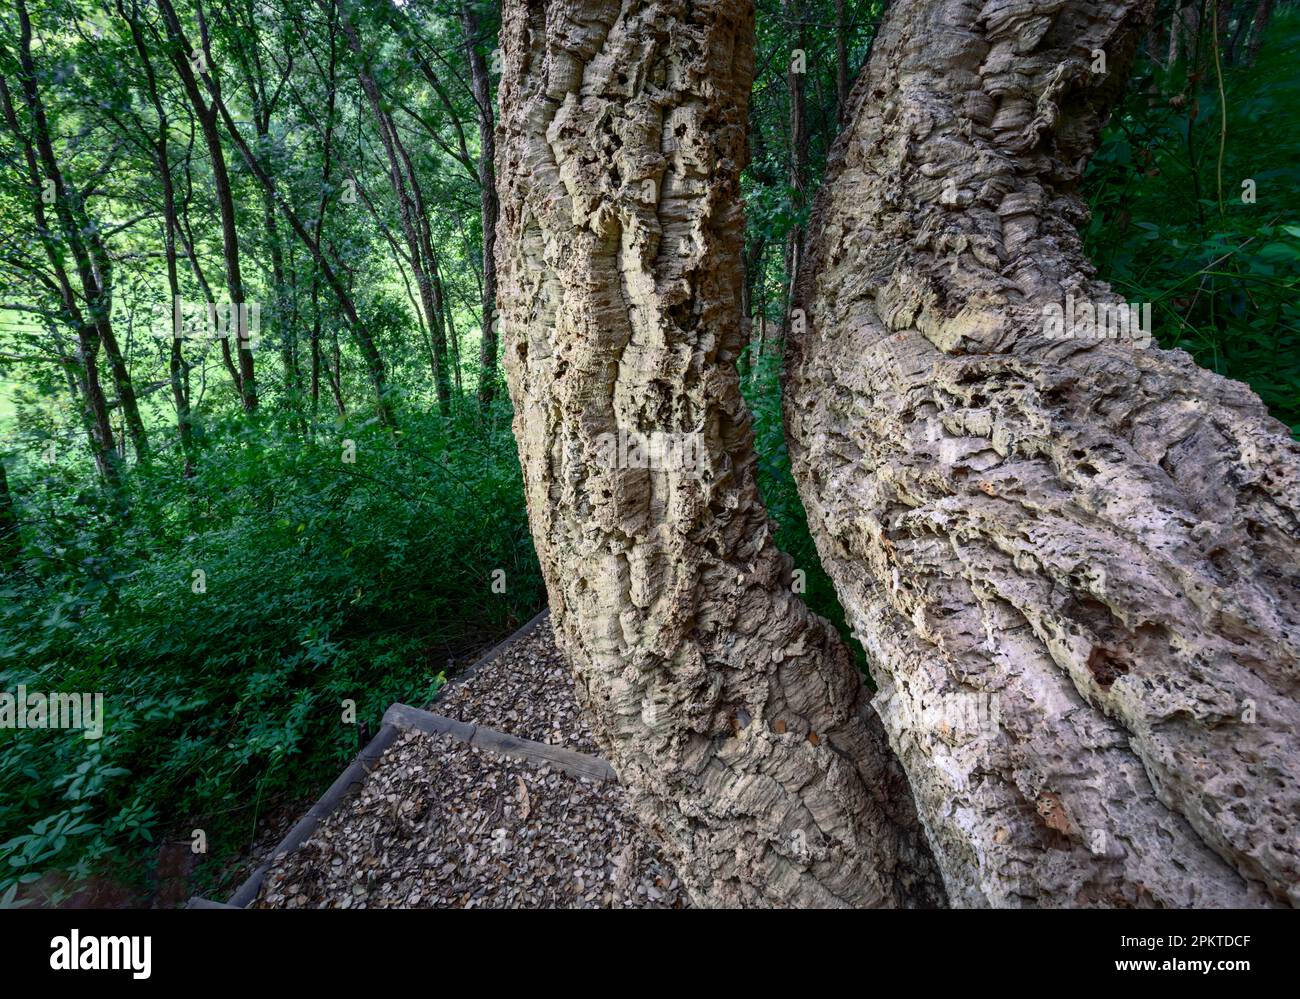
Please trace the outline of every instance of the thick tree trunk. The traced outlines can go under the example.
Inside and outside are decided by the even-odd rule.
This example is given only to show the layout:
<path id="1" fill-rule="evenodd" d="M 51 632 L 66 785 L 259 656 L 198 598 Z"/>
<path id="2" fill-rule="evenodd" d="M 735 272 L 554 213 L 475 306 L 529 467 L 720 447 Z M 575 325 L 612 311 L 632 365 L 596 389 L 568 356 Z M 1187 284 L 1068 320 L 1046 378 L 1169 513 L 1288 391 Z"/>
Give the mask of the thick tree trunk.
<path id="1" fill-rule="evenodd" d="M 579 697 L 642 822 L 663 842 L 689 892 L 700 904 L 891 905 L 934 903 L 937 887 L 901 773 L 886 750 L 861 677 L 833 629 L 791 594 L 791 562 L 777 548 L 756 488 L 752 429 L 738 387 L 740 256 L 743 222 L 739 185 L 752 66 L 752 5 L 731 0 L 632 2 L 511 0 L 505 4 L 498 170 L 502 209 L 498 259 L 507 373 L 532 528 L 558 637 L 573 661 Z M 623 467 L 608 435 L 659 434 L 700 449 L 697 460 L 661 461 L 656 468 Z"/>
<path id="2" fill-rule="evenodd" d="M 1019 0 L 981 11 L 956 0 L 898 0 L 853 95 L 852 125 L 837 143 L 814 217 L 802 297 L 808 328 L 789 356 L 785 412 L 795 473 L 821 555 L 880 684 L 877 704 L 905 767 L 954 905 L 1221 906 L 1300 902 L 1297 645 L 1300 640 L 1300 451 L 1249 390 L 1139 339 L 1053 338 L 1044 307 L 1119 301 L 1084 258 L 1075 224 L 1086 216 L 1077 185 L 1151 5 L 1148 0 L 1053 4 Z M 1112 74 L 1090 73 L 1093 49 L 1105 50 Z"/>

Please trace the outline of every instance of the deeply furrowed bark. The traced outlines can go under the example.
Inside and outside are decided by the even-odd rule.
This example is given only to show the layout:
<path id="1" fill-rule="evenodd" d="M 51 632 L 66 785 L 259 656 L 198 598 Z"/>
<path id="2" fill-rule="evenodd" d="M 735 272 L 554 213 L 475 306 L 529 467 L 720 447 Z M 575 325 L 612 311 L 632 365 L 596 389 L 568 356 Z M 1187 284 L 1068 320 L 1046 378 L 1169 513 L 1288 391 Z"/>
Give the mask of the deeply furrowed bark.
<path id="1" fill-rule="evenodd" d="M 834 631 L 791 594 L 791 562 L 777 550 L 755 484 L 752 430 L 738 387 L 740 253 L 743 225 L 738 178 L 745 154 L 746 104 L 752 70 L 752 6 L 734 2 L 506 2 L 497 166 L 502 210 L 498 258 L 506 366 L 533 535 L 547 585 L 556 634 L 573 660 L 579 697 L 641 820 L 661 839 L 692 896 L 703 905 L 930 905 L 941 898 L 901 774 L 886 748 L 861 680 Z M 693 435 L 702 441 L 700 471 L 610 467 L 600 436 L 621 431 Z"/>
<path id="2" fill-rule="evenodd" d="M 1151 4 L 1135 2 L 901 0 L 894 5 L 852 98 L 851 126 L 836 147 L 814 218 L 802 295 L 807 327 L 787 358 L 786 419 L 795 471 L 819 550 L 881 686 L 876 704 L 907 771 L 951 900 L 958 905 L 1256 905 L 1300 903 L 1297 654 L 1300 619 L 1300 453 L 1248 388 L 1198 368 L 1186 354 L 1119 339 L 1048 338 L 1043 309 L 1051 303 L 1119 301 L 1086 261 L 1075 226 L 1086 214 L 1077 184 Z M 995 724 L 962 724 L 973 699 Z M 1105 50 L 1111 73 L 1093 73 L 1094 50 Z"/>

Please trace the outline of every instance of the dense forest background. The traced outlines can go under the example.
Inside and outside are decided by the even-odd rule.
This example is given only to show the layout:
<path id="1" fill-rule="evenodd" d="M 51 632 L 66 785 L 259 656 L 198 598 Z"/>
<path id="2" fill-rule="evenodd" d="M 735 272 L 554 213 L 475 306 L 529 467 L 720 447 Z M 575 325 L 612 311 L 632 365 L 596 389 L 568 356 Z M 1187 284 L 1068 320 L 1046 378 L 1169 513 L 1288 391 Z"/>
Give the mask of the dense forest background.
<path id="1" fill-rule="evenodd" d="M 479 0 L 5 0 L 0 30 L 0 690 L 103 691 L 108 718 L 104 736 L 0 730 L 0 903 L 62 898 L 97 874 L 146 896 L 162 843 L 207 836 L 200 883 L 228 884 L 266 825 L 292 816 L 327 785 L 391 701 L 427 702 L 447 675 L 543 606 L 496 344 L 492 149 L 498 9 Z M 1256 389 L 1279 420 L 1300 428 L 1300 73 L 1300 13 L 1290 2 L 1161 2 L 1141 56 L 1088 175 L 1087 244 L 1101 274 L 1132 302 L 1151 303 L 1158 341 Z M 817 559 L 785 455 L 778 382 L 782 340 L 808 212 L 851 85 L 883 13 L 881 0 L 760 0 L 746 193 L 745 302 L 751 344 L 740 369 L 755 419 L 763 492 L 782 546 L 808 574 L 808 602 L 843 628 L 843 616 Z M 205 322 L 210 304 L 231 317 L 224 336 Z"/>

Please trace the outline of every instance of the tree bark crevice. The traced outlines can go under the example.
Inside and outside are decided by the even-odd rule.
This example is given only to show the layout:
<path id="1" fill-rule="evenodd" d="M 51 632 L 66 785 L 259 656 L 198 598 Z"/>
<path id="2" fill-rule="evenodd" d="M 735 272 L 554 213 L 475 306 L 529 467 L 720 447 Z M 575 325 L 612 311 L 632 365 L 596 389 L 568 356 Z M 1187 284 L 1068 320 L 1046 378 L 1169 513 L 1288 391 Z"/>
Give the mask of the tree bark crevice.
<path id="1" fill-rule="evenodd" d="M 1296 700 L 1300 598 L 1300 460 L 1289 435 L 1252 393 L 1138 337 L 1090 337 L 1086 327 L 1053 329 L 1044 310 L 1077 301 L 1095 310 L 1121 303 L 1084 257 L 1076 225 L 1087 217 L 1077 186 L 1149 13 L 1148 0 L 1064 5 L 1026 0 L 985 8 L 907 0 L 893 5 L 852 98 L 851 124 L 836 144 L 814 215 L 800 297 L 808 323 L 787 357 L 785 411 L 792 461 L 818 549 L 881 685 L 876 703 L 907 772 L 954 905 L 1300 905 L 1300 851 L 1291 832 L 1300 802 L 1300 701 Z M 990 727 L 953 725 L 972 701 L 993 710 Z M 1096 50 L 1105 51 L 1109 72 L 1092 72 Z"/>
<path id="2" fill-rule="evenodd" d="M 558 638 L 574 664 L 577 693 L 642 822 L 663 842 L 689 892 L 702 905 L 928 905 L 943 899 L 900 769 L 889 751 L 863 682 L 838 636 L 791 592 L 791 560 L 777 549 L 757 491 L 752 428 L 739 389 L 742 214 L 739 185 L 752 61 L 752 6 L 745 3 L 510 3 L 505 4 L 498 161 L 502 229 L 497 245 L 506 368 L 530 518 Z M 699 441 L 697 466 L 619 467 L 604 442 L 622 432 Z"/>

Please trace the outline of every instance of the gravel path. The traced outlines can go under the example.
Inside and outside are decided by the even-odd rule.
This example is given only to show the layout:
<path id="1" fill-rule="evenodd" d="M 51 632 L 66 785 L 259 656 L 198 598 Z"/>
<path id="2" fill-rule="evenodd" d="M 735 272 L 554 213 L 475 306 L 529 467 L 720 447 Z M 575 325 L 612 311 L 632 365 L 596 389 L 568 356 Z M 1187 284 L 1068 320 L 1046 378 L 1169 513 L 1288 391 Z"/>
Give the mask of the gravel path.
<path id="1" fill-rule="evenodd" d="M 476 723 L 534 741 L 563 746 L 592 755 L 600 755 L 588 726 L 582 719 L 575 699 L 569 667 L 556 648 L 549 620 L 544 620 L 527 636 L 463 681 L 453 681 L 439 696 L 432 708 L 436 713 L 470 723 Z"/>
<path id="2" fill-rule="evenodd" d="M 454 739 L 406 732 L 391 747 L 361 790 L 324 821 L 302 848 L 276 862 L 266 876 L 254 908 L 524 907 L 529 908 L 683 908 L 689 904 L 673 873 L 628 810 L 624 793 L 616 782 L 576 778 L 553 767 L 482 751 Z M 453 687 L 433 706 L 437 713 L 593 754 L 590 732 L 578 717 L 567 668 L 556 652 L 548 622 L 543 622 L 534 633 L 508 649 L 502 657 Z"/>

